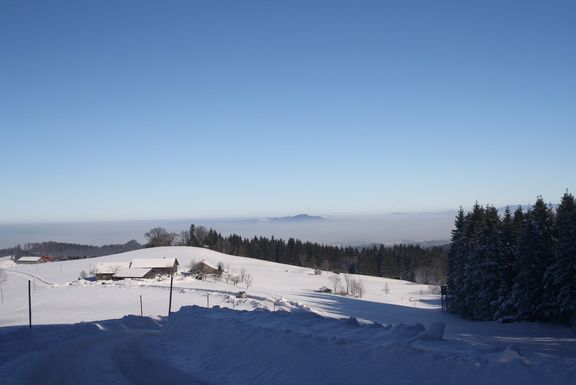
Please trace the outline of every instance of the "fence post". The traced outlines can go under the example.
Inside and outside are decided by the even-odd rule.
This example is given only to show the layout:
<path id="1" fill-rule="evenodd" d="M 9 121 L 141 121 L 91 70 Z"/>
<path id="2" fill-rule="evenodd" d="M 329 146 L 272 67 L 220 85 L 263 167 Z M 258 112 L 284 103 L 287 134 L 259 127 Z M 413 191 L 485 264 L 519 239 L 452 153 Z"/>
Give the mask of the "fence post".
<path id="1" fill-rule="evenodd" d="M 173 274 L 171 275 L 170 286 L 169 304 L 168 316 L 170 316 L 171 310 L 172 297 L 173 281 Z"/>
<path id="2" fill-rule="evenodd" d="M 142 300 L 142 296 L 140 293 L 140 314 L 142 318 L 143 315 L 143 311 Z"/>

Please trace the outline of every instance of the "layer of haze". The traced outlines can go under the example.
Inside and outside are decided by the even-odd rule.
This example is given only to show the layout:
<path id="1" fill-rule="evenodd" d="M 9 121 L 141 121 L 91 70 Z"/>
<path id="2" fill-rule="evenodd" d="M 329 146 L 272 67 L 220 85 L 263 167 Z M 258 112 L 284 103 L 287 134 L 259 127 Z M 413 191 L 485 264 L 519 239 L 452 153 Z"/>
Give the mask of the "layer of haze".
<path id="1" fill-rule="evenodd" d="M 356 217 L 331 217 L 324 220 L 305 222 L 273 222 L 256 219 L 205 219 L 138 221 L 87 223 L 54 223 L 0 225 L 0 248 L 12 247 L 16 245 L 50 240 L 55 241 L 97 245 L 116 243 L 121 244 L 133 239 L 145 243 L 144 233 L 154 227 L 160 226 L 177 233 L 188 229 L 192 223 L 214 229 L 224 235 L 238 234 L 244 237 L 265 236 L 286 239 L 291 237 L 303 240 L 328 244 L 361 246 L 373 243 L 407 243 L 423 241 L 437 241 L 433 244 L 448 243 L 456 212 L 444 212 L 442 213 L 398 214 Z"/>

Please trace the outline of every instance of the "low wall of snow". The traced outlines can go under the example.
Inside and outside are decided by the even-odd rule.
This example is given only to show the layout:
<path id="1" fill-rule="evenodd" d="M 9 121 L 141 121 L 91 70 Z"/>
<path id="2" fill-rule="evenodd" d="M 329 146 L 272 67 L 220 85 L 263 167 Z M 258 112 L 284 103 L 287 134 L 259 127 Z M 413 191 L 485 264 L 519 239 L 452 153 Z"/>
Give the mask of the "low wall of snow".
<path id="1" fill-rule="evenodd" d="M 179 312 L 172 314 L 164 329 L 164 333 L 154 344 L 160 357 L 170 357 L 170 364 L 212 383 L 227 384 L 393 384 L 407 383 L 414 384 L 546 384 L 564 383 L 568 375 L 546 365 L 533 366 L 527 358 L 517 353 L 511 355 L 510 348 L 503 352 L 486 351 L 456 342 L 443 339 L 444 323 L 432 324 L 427 330 L 422 324 L 387 326 L 376 324 L 363 324 L 354 319 L 333 319 L 306 312 L 235 311 L 221 308 L 184 307 Z"/>

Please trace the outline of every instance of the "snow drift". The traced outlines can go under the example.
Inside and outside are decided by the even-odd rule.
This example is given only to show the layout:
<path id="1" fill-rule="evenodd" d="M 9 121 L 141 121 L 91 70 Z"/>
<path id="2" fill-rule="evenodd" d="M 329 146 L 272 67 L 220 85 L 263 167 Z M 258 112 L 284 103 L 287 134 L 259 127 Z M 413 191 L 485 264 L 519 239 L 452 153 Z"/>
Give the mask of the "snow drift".
<path id="1" fill-rule="evenodd" d="M 575 380 L 568 375 L 569 367 L 548 363 L 563 372 L 547 372 L 547 365 L 537 367 L 530 365 L 529 359 L 510 347 L 500 352 L 477 350 L 467 356 L 456 354 L 463 346 L 443 339 L 444 324 L 434 323 L 427 330 L 422 324 L 392 326 L 375 323 L 363 323 L 354 318 L 344 319 L 326 318 L 310 312 L 233 311 L 223 308 L 208 309 L 197 307 L 185 307 L 172 315 L 155 345 L 164 357 L 171 357 L 171 362 L 181 370 L 194 374 L 208 381 L 217 379 L 217 383 L 252 384 L 396 384 L 403 383 L 426 384 L 508 384 L 512 383 L 535 384 L 565 384 Z"/>
<path id="2" fill-rule="evenodd" d="M 183 308 L 166 319 L 130 316 L 121 319 L 68 325 L 48 325 L 29 329 L 21 327 L 5 328 L 0 331 L 0 374 L 4 384 L 52 383 L 65 384 L 151 384 L 156 383 L 177 384 L 267 384 L 443 384 L 572 384 L 576 382 L 573 360 L 559 361 L 549 357 L 532 357 L 510 346 L 500 350 L 475 348 L 466 342 L 443 339 L 444 323 L 435 323 L 426 328 L 420 324 L 394 326 L 363 322 L 355 318 L 341 319 L 327 318 L 309 311 L 237 311 L 217 307 L 210 309 L 193 306 Z"/>

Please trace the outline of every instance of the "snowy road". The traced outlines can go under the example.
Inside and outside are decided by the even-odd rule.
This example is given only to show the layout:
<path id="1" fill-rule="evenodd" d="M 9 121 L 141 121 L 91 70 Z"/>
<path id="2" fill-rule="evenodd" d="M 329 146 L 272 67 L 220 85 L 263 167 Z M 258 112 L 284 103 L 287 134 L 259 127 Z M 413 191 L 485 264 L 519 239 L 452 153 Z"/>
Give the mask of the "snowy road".
<path id="1" fill-rule="evenodd" d="M 184 373 L 173 367 L 167 362 L 158 357 L 151 355 L 152 349 L 147 345 L 154 336 L 158 335 L 158 331 L 128 330 L 124 331 L 107 332 L 84 338 L 76 339 L 28 357 L 25 365 L 21 365 L 1 383 L 8 385 L 76 385 L 80 382 L 87 385 L 120 384 L 156 385 L 160 384 L 175 385 L 207 385 L 207 383 L 196 379 L 189 374 Z"/>

